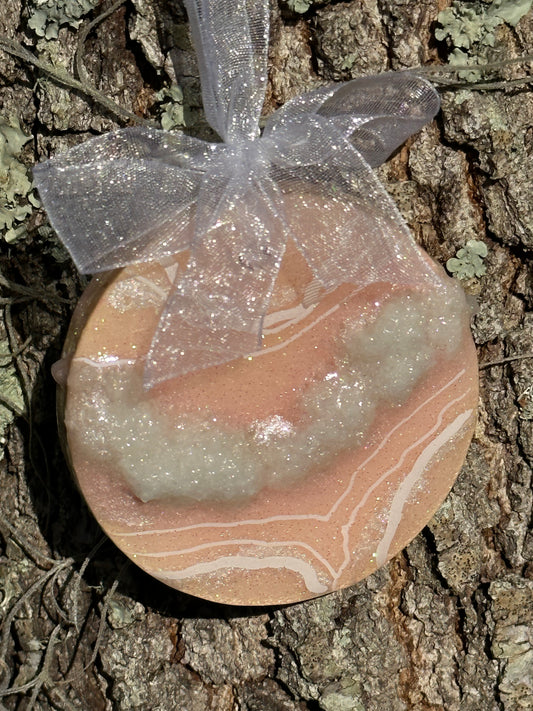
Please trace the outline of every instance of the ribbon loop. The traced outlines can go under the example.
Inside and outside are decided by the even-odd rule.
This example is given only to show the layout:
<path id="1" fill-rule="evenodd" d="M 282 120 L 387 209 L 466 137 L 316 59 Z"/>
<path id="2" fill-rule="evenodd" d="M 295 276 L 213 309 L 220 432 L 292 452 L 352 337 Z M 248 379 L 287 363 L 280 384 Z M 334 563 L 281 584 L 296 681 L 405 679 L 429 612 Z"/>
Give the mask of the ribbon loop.
<path id="1" fill-rule="evenodd" d="M 193 218 L 202 176 L 218 146 L 190 137 L 147 128 L 136 127 L 110 133 L 86 142 L 61 155 L 34 167 L 34 180 L 52 225 L 71 254 L 76 265 L 82 273 L 97 273 L 134 263 L 164 258 L 186 249 L 190 242 L 190 223 Z"/>
<path id="2" fill-rule="evenodd" d="M 440 107 L 440 98 L 430 83 L 411 72 L 387 72 L 380 75 L 364 77 L 328 87 L 321 87 L 297 97 L 287 103 L 268 119 L 263 136 L 274 136 L 286 127 L 303 124 L 313 115 L 327 120 L 332 130 L 336 130 L 348 138 L 370 166 L 375 167 L 381 164 L 410 136 L 418 131 L 435 116 Z"/>

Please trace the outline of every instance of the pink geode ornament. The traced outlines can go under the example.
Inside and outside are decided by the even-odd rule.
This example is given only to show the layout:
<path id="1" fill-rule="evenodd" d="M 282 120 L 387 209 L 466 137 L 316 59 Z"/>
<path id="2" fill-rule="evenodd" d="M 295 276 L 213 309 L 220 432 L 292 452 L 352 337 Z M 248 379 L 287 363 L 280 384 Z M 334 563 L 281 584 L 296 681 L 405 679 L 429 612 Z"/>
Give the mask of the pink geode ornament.
<path id="1" fill-rule="evenodd" d="M 147 129 L 126 129 L 89 142 L 37 168 L 36 181 L 51 220 L 82 271 L 124 268 L 94 279 L 78 306 L 64 352 L 69 366 L 63 403 L 65 430 L 71 464 L 90 508 L 113 541 L 144 570 L 175 588 L 219 602 L 257 606 L 298 601 L 353 584 L 383 564 L 419 532 L 447 494 L 463 462 L 475 423 L 477 368 L 464 297 L 459 287 L 420 251 L 371 169 L 438 110 L 438 97 L 430 85 L 414 76 L 391 74 L 324 88 L 299 97 L 268 119 L 262 137 L 257 127 L 265 88 L 268 2 L 237 0 L 187 0 L 187 6 L 199 55 L 206 115 L 225 141 L 215 144 Z"/>
<path id="2" fill-rule="evenodd" d="M 163 582 L 192 594 L 225 603 L 255 605 L 298 601 L 353 584 L 376 569 L 407 544 L 427 522 L 450 489 L 463 461 L 474 427 L 477 396 L 476 356 L 468 328 L 468 314 L 459 288 L 450 281 L 445 292 L 434 293 L 381 283 L 359 289 L 349 283 L 323 295 L 296 250 L 291 248 L 280 273 L 261 352 L 169 380 L 148 390 L 142 388 L 143 364 L 165 297 L 172 287 L 172 265 L 153 264 L 126 268 L 110 277 L 93 281 L 77 309 L 67 347 L 72 358 L 67 383 L 65 423 L 72 466 L 88 503 L 107 534 L 140 567 Z"/>

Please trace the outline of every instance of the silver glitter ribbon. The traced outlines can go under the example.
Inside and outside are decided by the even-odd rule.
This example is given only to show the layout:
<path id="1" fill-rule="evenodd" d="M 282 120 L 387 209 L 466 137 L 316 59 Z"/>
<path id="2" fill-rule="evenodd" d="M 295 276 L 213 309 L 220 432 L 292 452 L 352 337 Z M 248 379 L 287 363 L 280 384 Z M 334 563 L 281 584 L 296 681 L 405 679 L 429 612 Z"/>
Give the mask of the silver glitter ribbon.
<path id="1" fill-rule="evenodd" d="M 211 143 L 185 135 L 142 127 L 126 128 L 95 138 L 35 167 L 35 183 L 52 224 L 82 273 L 95 273 L 150 260 L 162 260 L 189 248 L 191 254 L 186 268 L 178 273 L 159 320 L 145 364 L 145 385 L 149 387 L 176 376 L 252 353 L 260 348 L 263 324 L 288 238 L 292 239 L 320 283 L 328 291 L 346 282 L 362 286 L 380 282 L 439 289 L 439 279 L 411 235 L 401 215 L 372 170 L 438 112 L 439 96 L 429 83 L 411 73 L 387 73 L 318 88 L 291 100 L 267 119 L 262 135 L 258 126 L 266 89 L 269 21 L 269 0 L 185 0 L 199 63 L 205 114 L 223 142 Z M 313 229 L 303 229 L 311 214 Z"/>

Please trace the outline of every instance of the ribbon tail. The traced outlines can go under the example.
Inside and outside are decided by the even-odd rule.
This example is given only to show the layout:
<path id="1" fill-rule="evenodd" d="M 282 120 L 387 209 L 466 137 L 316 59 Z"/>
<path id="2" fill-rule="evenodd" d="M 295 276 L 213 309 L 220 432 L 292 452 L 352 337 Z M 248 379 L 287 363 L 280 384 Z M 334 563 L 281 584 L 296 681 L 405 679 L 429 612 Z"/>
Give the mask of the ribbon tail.
<path id="1" fill-rule="evenodd" d="M 209 166 L 199 190 L 195 213 L 194 239 L 191 245 L 193 249 L 203 240 L 203 236 L 218 224 L 227 223 L 228 216 L 234 207 L 236 201 L 242 202 L 244 198 L 235 196 L 241 196 L 248 191 L 247 176 L 243 178 L 238 172 L 232 175 L 228 170 L 226 163 L 221 166 Z"/>
<path id="2" fill-rule="evenodd" d="M 296 244 L 315 275 L 326 289 L 330 290 L 344 283 L 351 283 L 361 287 L 380 282 L 435 289 L 442 283 L 428 257 L 416 243 L 397 207 L 365 160 L 353 149 L 346 147 L 340 165 L 333 162 L 327 166 L 311 166 L 306 171 L 307 189 L 296 192 L 291 188 L 296 181 L 285 183 L 290 187 L 285 196 L 285 213 Z"/>
<path id="3" fill-rule="evenodd" d="M 285 249 L 286 239 L 284 224 L 264 183 L 260 186 L 254 181 L 246 194 L 229 206 L 225 215 L 204 235 L 204 239 L 195 247 L 184 274 L 178 275 L 175 286 L 165 306 L 147 358 L 145 370 L 145 387 L 149 388 L 172 377 L 180 376 L 192 371 L 221 364 L 252 353 L 260 348 L 263 319 L 267 312 L 275 281 Z"/>
<path id="4" fill-rule="evenodd" d="M 191 220 L 205 165 L 211 151 L 209 144 L 199 140 L 146 128 L 134 128 L 120 130 L 88 141 L 55 158 L 34 167 L 35 183 L 52 225 L 69 251 L 78 269 L 84 273 L 93 273 L 172 255 L 187 248 L 192 239 Z"/>

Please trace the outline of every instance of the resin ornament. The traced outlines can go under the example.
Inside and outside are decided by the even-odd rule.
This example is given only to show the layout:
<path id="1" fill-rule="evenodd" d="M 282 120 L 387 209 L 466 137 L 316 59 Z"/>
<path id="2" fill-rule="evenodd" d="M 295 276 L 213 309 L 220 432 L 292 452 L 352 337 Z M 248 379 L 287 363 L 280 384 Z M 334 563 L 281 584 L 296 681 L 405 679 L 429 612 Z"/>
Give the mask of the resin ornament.
<path id="1" fill-rule="evenodd" d="M 294 99 L 269 118 L 261 136 L 257 128 L 266 84 L 268 3 L 239 0 L 187 0 L 186 5 L 199 58 L 206 115 L 224 141 L 215 144 L 151 129 L 125 129 L 88 142 L 36 168 L 36 182 L 51 221 L 82 271 L 107 272 L 94 278 L 75 312 L 57 377 L 62 381 L 60 410 L 71 464 L 87 502 L 107 534 L 139 567 L 178 590 L 219 602 L 247 605 L 278 604 L 302 600 L 353 584 L 384 564 L 422 529 L 448 493 L 463 462 L 474 427 L 477 398 L 477 359 L 468 326 L 469 314 L 462 290 L 418 248 L 372 169 L 438 111 L 438 97 L 430 84 L 410 74 L 390 74 L 324 87 Z"/>

